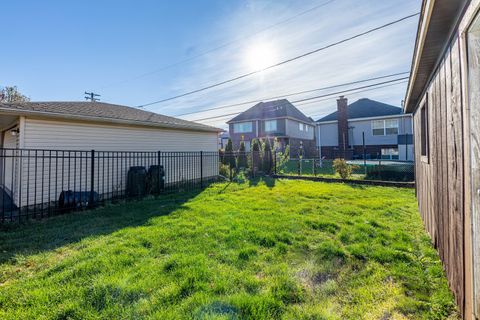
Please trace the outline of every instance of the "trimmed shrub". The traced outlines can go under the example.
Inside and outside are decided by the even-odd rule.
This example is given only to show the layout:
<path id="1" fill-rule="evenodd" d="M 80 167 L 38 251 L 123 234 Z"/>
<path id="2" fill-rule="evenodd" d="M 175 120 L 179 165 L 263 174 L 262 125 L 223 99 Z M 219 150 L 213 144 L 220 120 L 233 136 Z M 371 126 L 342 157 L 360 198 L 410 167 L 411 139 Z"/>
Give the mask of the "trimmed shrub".
<path id="1" fill-rule="evenodd" d="M 269 139 L 266 139 L 263 145 L 264 149 L 263 150 L 263 170 L 265 174 L 269 174 L 272 172 L 273 168 L 273 158 L 272 151 Z"/>
<path id="2" fill-rule="evenodd" d="M 246 150 L 245 145 L 243 139 L 240 144 L 238 159 L 238 167 L 241 168 L 247 168 L 248 165 L 247 160 Z"/>
<path id="3" fill-rule="evenodd" d="M 225 150 L 224 159 L 223 163 L 230 166 L 230 168 L 234 168 L 236 167 L 236 163 L 235 158 L 233 151 L 233 145 L 231 139 L 229 139 L 226 146 Z"/>

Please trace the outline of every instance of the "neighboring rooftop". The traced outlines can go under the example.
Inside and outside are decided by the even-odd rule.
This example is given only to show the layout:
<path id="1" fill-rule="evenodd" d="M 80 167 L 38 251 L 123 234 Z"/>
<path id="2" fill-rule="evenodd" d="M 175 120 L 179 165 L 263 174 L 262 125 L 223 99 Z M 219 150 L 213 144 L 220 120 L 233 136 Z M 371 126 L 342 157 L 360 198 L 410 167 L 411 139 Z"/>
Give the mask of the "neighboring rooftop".
<path id="1" fill-rule="evenodd" d="M 397 107 L 366 98 L 362 98 L 353 103 L 349 104 L 347 108 L 348 119 L 365 118 L 401 114 L 403 110 L 399 107 Z M 337 111 L 336 111 L 316 121 L 318 122 L 333 121 L 337 120 Z"/>
<path id="2" fill-rule="evenodd" d="M 265 119 L 280 118 L 287 117 L 292 118 L 298 120 L 302 122 L 311 123 L 311 119 L 306 116 L 291 103 L 286 99 L 279 100 L 265 102 L 261 102 L 257 104 L 235 117 L 226 123 L 245 121 L 250 120 Z"/>
<path id="3" fill-rule="evenodd" d="M 0 103 L 0 111 L 4 111 L 28 115 L 37 115 L 53 117 L 66 117 L 96 121 L 137 124 L 147 126 L 204 131 L 218 132 L 223 130 L 197 123 L 159 114 L 130 107 L 100 102 L 19 102 L 17 103 Z"/>

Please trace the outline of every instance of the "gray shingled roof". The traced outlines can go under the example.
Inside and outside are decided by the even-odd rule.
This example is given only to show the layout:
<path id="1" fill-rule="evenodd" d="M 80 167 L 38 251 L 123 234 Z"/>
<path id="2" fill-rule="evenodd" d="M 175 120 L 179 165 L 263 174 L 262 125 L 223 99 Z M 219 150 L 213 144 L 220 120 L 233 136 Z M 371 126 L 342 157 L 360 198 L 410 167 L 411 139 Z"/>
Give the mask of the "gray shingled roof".
<path id="1" fill-rule="evenodd" d="M 309 123 L 313 122 L 311 120 L 286 99 L 279 100 L 265 102 L 261 102 L 257 104 L 235 117 L 226 123 L 259 119 L 279 118 L 286 117 L 292 118 L 304 122 Z"/>
<path id="2" fill-rule="evenodd" d="M 403 110 L 399 107 L 397 107 L 366 98 L 362 98 L 353 103 L 349 104 L 347 108 L 348 115 L 348 119 L 364 118 L 373 117 L 392 115 L 401 114 Z M 336 111 L 316 121 L 321 122 L 338 120 L 337 117 L 337 111 Z"/>
<path id="3" fill-rule="evenodd" d="M 17 103 L 0 103 L 0 111 L 4 111 L 17 112 L 23 114 L 38 114 L 44 116 L 70 116 L 73 118 L 87 118 L 91 120 L 114 122 L 124 123 L 129 122 L 149 126 L 192 130 L 217 132 L 222 130 L 213 127 L 197 123 L 155 113 L 121 105 L 117 105 L 100 102 L 19 102 Z"/>

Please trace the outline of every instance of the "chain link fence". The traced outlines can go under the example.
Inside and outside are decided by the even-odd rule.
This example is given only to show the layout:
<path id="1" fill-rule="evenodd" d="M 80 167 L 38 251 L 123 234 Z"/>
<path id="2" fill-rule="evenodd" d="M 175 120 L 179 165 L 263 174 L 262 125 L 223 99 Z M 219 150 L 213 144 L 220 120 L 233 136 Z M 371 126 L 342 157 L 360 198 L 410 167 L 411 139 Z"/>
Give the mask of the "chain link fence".
<path id="1" fill-rule="evenodd" d="M 415 176 L 414 163 L 409 161 L 389 160 L 383 160 L 346 160 L 347 164 L 351 166 L 352 170 L 352 174 L 351 179 L 374 180 L 405 182 L 411 182 L 415 180 Z M 333 160 L 329 160 L 317 158 L 301 159 L 303 158 L 292 158 L 277 166 L 277 173 L 279 174 L 303 176 L 304 175 L 334 178 L 339 178 L 333 166 Z"/>

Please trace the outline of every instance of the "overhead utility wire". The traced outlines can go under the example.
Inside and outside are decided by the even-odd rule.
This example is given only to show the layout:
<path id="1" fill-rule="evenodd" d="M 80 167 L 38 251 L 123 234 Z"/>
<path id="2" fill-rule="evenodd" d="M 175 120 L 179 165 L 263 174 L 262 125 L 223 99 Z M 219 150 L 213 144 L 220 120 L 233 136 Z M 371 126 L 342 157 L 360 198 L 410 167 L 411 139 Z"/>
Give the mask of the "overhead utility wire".
<path id="1" fill-rule="evenodd" d="M 405 83 L 409 82 L 407 81 L 409 80 L 405 80 L 398 82 L 384 85 L 368 89 L 361 90 L 355 91 L 353 91 L 358 89 L 350 89 L 354 92 L 349 92 L 347 93 L 352 95 L 356 94 L 380 89 L 387 87 L 393 86 Z M 339 97 L 334 94 L 331 95 L 333 96 L 314 101 L 310 101 L 298 104 L 295 106 L 301 106 L 314 103 L 336 99 Z M 231 116 L 232 114 L 228 115 L 223 115 L 218 118 L 225 118 Z M 323 114 L 317 114 L 310 117 L 317 117 Z M 207 118 L 206 123 L 212 122 L 212 120 L 209 121 Z M 241 113 L 242 112 L 238 112 L 237 114 Z M 191 120 L 194 121 L 199 121 L 197 120 Z"/>
<path id="2" fill-rule="evenodd" d="M 316 49 L 294 57 L 269 66 L 259 70 L 254 71 L 226 80 L 204 87 L 178 95 L 137 106 L 139 108 L 144 108 L 144 107 L 169 101 L 173 100 L 190 95 L 213 88 L 248 77 L 255 74 L 271 69 L 278 67 L 291 62 L 305 57 L 352 40 L 371 33 L 390 26 L 401 22 L 416 16 L 420 13 L 415 13 L 396 20 L 390 22 L 386 24 L 368 30 L 324 46 Z"/>
<path id="3" fill-rule="evenodd" d="M 329 0 L 292 16 L 286 19 L 280 21 L 276 23 L 263 28 L 256 31 L 251 34 L 239 37 L 230 41 L 224 43 L 218 46 L 208 50 L 201 52 L 198 54 L 188 58 L 174 62 L 170 64 L 128 79 L 122 80 L 99 88 L 97 89 L 102 89 L 131 81 L 145 77 L 184 63 L 189 62 L 206 55 L 210 53 L 229 46 L 233 44 L 242 40 L 247 39 L 283 24 L 287 23 L 301 16 L 311 12 L 319 8 L 327 5 L 332 2 L 337 0 Z"/>
<path id="4" fill-rule="evenodd" d="M 173 116 L 178 117 L 199 113 L 215 110 L 227 108 L 249 104 L 257 103 L 264 100 L 271 100 L 308 93 L 336 88 L 360 83 L 392 77 L 401 75 L 405 74 L 409 74 L 409 72 L 399 72 L 401 73 L 396 73 L 383 76 L 375 77 L 372 78 L 334 85 L 319 88 L 291 93 L 283 95 L 265 98 L 261 98 L 254 100 L 232 104 L 209 108 L 191 112 L 175 115 Z"/>
<path id="5" fill-rule="evenodd" d="M 407 79 L 410 77 L 401 77 L 403 78 L 399 78 L 391 80 L 373 84 L 368 85 L 335 92 L 307 98 L 291 101 L 291 103 L 295 103 L 313 100 L 339 94 L 346 93 L 351 92 L 349 91 L 357 90 L 379 86 L 385 84 Z M 201 121 L 225 117 L 239 114 L 240 112 L 234 112 L 236 113 L 223 114 L 223 115 L 208 117 L 206 118 L 196 119 L 190 120 L 193 121 Z"/>

